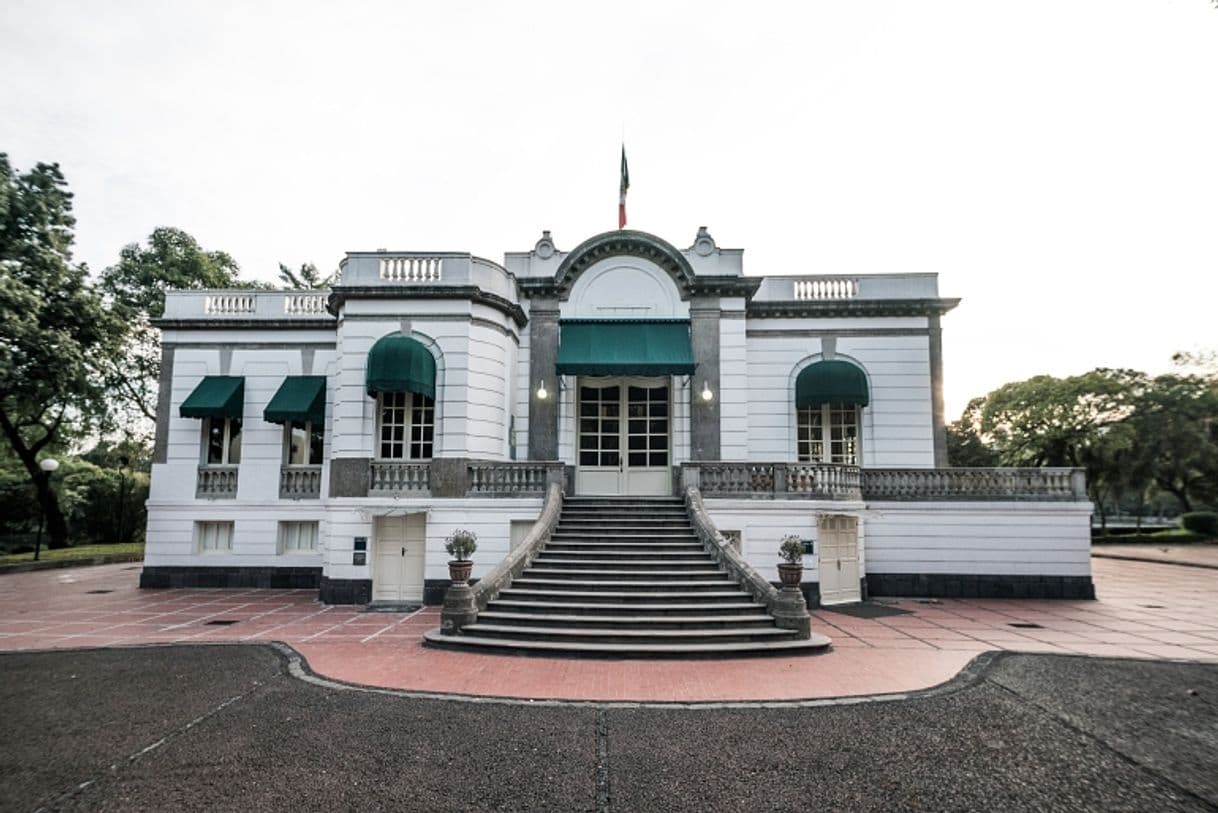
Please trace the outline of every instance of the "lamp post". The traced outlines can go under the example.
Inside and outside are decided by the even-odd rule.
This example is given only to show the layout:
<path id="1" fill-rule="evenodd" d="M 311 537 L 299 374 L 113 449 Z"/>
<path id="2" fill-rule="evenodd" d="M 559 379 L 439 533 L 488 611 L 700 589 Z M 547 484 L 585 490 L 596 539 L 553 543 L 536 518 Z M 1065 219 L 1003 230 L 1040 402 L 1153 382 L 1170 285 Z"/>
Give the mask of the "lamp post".
<path id="1" fill-rule="evenodd" d="M 120 456 L 118 460 L 118 464 L 120 479 L 117 538 L 115 541 L 120 544 L 126 541 L 124 537 L 125 519 L 126 483 L 124 470 L 129 464 L 129 458 L 126 456 Z"/>
<path id="2" fill-rule="evenodd" d="M 39 523 L 34 554 L 34 560 L 38 561 L 40 557 L 41 538 L 45 519 L 45 510 L 40 501 L 40 512 Z M 60 464 L 56 459 L 50 458 L 44 458 L 39 465 L 41 470 L 46 473 L 49 488 L 51 475 L 58 469 Z"/>

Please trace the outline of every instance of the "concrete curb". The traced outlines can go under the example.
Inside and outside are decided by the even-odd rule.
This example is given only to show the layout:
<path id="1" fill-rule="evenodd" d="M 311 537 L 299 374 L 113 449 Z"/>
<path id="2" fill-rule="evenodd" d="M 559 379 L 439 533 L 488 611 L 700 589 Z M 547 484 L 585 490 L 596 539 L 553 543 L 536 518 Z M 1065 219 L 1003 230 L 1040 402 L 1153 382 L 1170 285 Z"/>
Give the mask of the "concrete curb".
<path id="1" fill-rule="evenodd" d="M 1092 552 L 1090 557 L 1097 558 L 1147 563 L 1171 565 L 1203 569 L 1218 570 L 1218 565 L 1212 564 L 1189 562 L 1125 554 L 1101 553 Z"/>
<path id="2" fill-rule="evenodd" d="M 131 562 L 142 562 L 144 557 L 143 553 L 129 554 L 110 554 L 88 558 L 57 560 L 43 560 L 0 565 L 0 576 L 12 573 L 19 573 L 68 568 Z"/>

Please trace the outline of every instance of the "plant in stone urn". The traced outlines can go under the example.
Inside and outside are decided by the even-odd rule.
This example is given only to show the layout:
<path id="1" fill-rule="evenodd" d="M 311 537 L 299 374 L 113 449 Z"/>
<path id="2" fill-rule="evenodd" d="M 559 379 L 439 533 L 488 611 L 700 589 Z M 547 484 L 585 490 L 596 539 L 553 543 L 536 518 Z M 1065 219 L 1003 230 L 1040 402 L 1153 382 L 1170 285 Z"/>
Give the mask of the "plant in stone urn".
<path id="1" fill-rule="evenodd" d="M 802 540 L 798 535 L 790 534 L 783 538 L 778 552 L 782 561 L 778 566 L 780 580 L 784 588 L 791 588 L 798 589 L 802 579 L 804 547 Z"/>
<path id="2" fill-rule="evenodd" d="M 448 554 L 454 558 L 448 562 L 451 582 L 455 585 L 466 585 L 472 571 L 472 562 L 469 557 L 477 550 L 477 537 L 475 533 L 462 529 L 457 529 L 445 540 L 445 548 Z"/>

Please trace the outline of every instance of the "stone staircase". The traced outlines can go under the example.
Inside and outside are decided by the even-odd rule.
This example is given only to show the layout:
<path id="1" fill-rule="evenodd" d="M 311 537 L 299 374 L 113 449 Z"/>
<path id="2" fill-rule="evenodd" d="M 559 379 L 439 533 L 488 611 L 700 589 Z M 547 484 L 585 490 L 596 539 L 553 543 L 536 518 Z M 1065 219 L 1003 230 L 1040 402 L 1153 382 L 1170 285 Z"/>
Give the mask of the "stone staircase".
<path id="1" fill-rule="evenodd" d="M 529 567 L 479 613 L 476 623 L 465 626 L 459 635 L 427 637 L 430 643 L 457 647 L 549 654 L 654 657 L 687 657 L 796 652 L 823 648 L 829 642 L 823 638 L 802 639 L 793 631 L 778 628 L 771 614 L 722 571 L 694 534 L 684 503 L 678 498 L 573 498 L 565 499 L 555 531 Z"/>

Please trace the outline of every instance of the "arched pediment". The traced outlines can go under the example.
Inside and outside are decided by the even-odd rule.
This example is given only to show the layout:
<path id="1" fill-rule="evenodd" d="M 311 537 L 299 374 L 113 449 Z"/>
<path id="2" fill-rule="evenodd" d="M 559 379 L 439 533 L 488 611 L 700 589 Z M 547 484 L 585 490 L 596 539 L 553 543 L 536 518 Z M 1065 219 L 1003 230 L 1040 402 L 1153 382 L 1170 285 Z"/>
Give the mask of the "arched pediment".
<path id="1" fill-rule="evenodd" d="M 561 263 L 553 281 L 554 290 L 562 300 L 569 296 L 575 280 L 585 271 L 602 260 L 617 256 L 637 257 L 649 261 L 660 268 L 672 278 L 683 298 L 687 298 L 694 281 L 694 272 L 688 261 L 681 252 L 669 243 L 656 236 L 644 232 L 625 230 L 619 230 L 599 234 L 583 242 L 568 254 Z"/>

